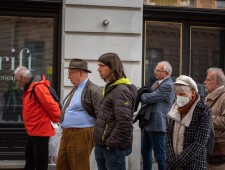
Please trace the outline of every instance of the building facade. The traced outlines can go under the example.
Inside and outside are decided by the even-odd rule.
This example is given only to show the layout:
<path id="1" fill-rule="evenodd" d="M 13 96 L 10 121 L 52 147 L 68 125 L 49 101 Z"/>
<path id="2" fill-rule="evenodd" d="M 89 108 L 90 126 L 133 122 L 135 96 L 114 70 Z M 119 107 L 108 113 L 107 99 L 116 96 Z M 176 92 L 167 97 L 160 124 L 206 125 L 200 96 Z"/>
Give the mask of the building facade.
<path id="1" fill-rule="evenodd" d="M 85 0 L 87 1 L 79 0 L 66 0 L 64 4 L 63 9 L 62 50 L 62 64 L 61 66 L 63 75 L 61 78 L 61 97 L 63 98 L 68 94 L 72 87 L 70 82 L 67 77 L 68 70 L 64 69 L 69 63 L 70 59 L 75 58 L 81 58 L 86 59 L 89 63 L 89 68 L 92 72 L 89 76 L 90 80 L 101 86 L 105 86 L 105 82 L 101 80 L 97 71 L 97 60 L 100 55 L 107 52 L 116 52 L 122 59 L 127 77 L 137 86 L 140 87 L 142 78 L 141 76 L 142 70 L 142 16 L 143 2 L 138 0 L 119 0 L 121 1 L 109 0 L 106 1 L 102 0 Z M 140 169 L 140 130 L 135 127 L 134 134 L 133 152 L 127 159 L 127 167 L 130 169 L 136 170 Z M 94 159 L 94 155 L 92 152 L 91 161 L 91 169 L 93 170 L 97 169 L 96 163 Z"/>
<path id="2" fill-rule="evenodd" d="M 26 133 L 23 126 L 23 122 L 21 114 L 21 100 L 22 90 L 16 85 L 13 72 L 17 66 L 23 65 L 31 69 L 34 74 L 45 74 L 50 81 L 52 85 L 60 95 L 62 101 L 72 88 L 72 84 L 68 81 L 66 68 L 71 58 L 81 58 L 89 61 L 89 68 L 92 72 L 89 77 L 94 83 L 104 86 L 104 82 L 100 78 L 97 71 L 97 60 L 100 55 L 107 52 L 116 52 L 121 58 L 124 64 L 126 74 L 137 87 L 145 85 L 150 86 L 155 79 L 153 70 L 157 62 L 163 60 L 167 60 L 172 64 L 173 70 L 173 80 L 181 74 L 185 74 L 191 76 L 198 84 L 200 90 L 200 94 L 204 96 L 203 82 L 206 75 L 207 68 L 212 67 L 219 67 L 224 69 L 225 22 L 225 2 L 218 0 L 129 0 L 122 0 L 118 1 L 112 0 L 31 0 L 0 0 L 0 7 L 0 111 L 0 160 L 24 160 L 24 150 L 26 143 Z M 140 141 L 141 137 L 140 130 L 135 123 L 133 150 L 132 154 L 127 157 L 127 167 L 131 170 L 136 170 L 141 169 Z M 91 162 L 91 169 L 97 169 L 94 159 L 94 155 L 92 153 Z"/>

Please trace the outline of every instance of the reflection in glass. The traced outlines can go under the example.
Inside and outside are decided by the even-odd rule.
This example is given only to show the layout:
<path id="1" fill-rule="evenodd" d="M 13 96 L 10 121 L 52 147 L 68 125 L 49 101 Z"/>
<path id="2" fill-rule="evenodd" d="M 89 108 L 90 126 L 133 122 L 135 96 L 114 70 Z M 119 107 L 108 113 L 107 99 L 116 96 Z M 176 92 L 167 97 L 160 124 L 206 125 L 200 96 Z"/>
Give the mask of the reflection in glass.
<path id="1" fill-rule="evenodd" d="M 53 34 L 54 22 L 52 18 L 38 18 L 16 17 L 4 16 L 6 17 L 0 17 L 0 40 L 0 82 L 0 123 L 22 123 L 22 119 L 21 115 L 22 111 L 22 103 L 21 99 L 23 91 L 16 83 L 13 73 L 17 66 L 22 65 L 29 68 L 34 74 L 45 74 L 48 79 L 52 81 L 53 52 Z"/>
<path id="2" fill-rule="evenodd" d="M 216 67 L 223 68 L 224 66 L 224 43 L 225 29 L 221 28 L 211 27 L 202 27 L 192 26 L 191 29 L 191 76 L 198 84 L 200 89 L 202 89 L 202 93 L 200 90 L 201 95 L 205 96 L 205 94 L 203 84 L 207 74 L 207 69 L 211 67 Z"/>
<path id="3" fill-rule="evenodd" d="M 22 119 L 22 95 L 23 91 L 18 85 L 15 80 L 11 80 L 13 81 L 8 81 L 7 90 L 3 93 L 4 103 L 2 113 L 2 120 L 9 121 L 21 121 Z"/>
<path id="4" fill-rule="evenodd" d="M 145 63 L 144 67 L 145 73 L 145 77 L 144 75 L 145 80 L 144 82 L 146 86 L 151 86 L 156 79 L 155 80 L 155 75 L 154 70 L 156 66 L 156 64 L 160 61 L 166 60 L 169 61 L 173 68 L 172 78 L 173 76 L 174 78 L 178 76 L 180 71 L 179 70 L 180 66 L 179 64 L 180 60 L 181 46 L 180 48 L 181 28 L 181 24 L 179 23 L 154 22 L 149 21 L 145 23 Z"/>
<path id="5" fill-rule="evenodd" d="M 181 7 L 198 8 L 216 9 L 225 9 L 225 1 L 223 0 L 144 0 L 144 5 L 161 6 L 168 6 Z"/>

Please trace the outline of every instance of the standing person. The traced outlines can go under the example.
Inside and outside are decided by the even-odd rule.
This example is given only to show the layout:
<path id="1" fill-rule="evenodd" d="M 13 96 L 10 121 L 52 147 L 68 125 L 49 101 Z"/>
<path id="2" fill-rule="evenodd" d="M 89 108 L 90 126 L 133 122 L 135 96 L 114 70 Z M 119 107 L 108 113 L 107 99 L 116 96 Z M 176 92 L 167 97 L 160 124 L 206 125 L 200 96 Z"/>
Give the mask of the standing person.
<path id="1" fill-rule="evenodd" d="M 172 68 L 168 61 L 162 61 L 157 64 L 155 71 L 154 69 L 157 80 L 152 86 L 151 89 L 152 92 L 141 94 L 141 100 L 142 104 L 151 104 L 152 107 L 148 124 L 143 128 L 142 133 L 141 151 L 143 160 L 143 170 L 152 170 L 152 150 L 154 151 L 154 155 L 156 160 L 158 164 L 158 170 L 166 170 L 166 164 L 165 141 L 165 133 L 168 123 L 167 113 L 168 113 L 173 103 L 174 99 L 173 82 L 170 76 L 171 76 L 172 72 Z"/>
<path id="2" fill-rule="evenodd" d="M 212 112 L 212 120 L 215 133 L 215 137 L 225 137 L 225 86 L 224 88 L 225 80 L 225 76 L 223 70 L 219 68 L 209 68 L 207 72 L 207 76 L 205 82 L 204 80 L 205 91 L 209 94 L 206 96 L 205 103 L 211 108 Z M 221 162 L 220 164 L 208 164 L 210 170 L 224 170 L 225 168 L 225 162 Z M 215 104 L 213 101 L 215 101 L 216 100 Z M 213 105 L 211 104 L 214 103 Z"/>
<path id="3" fill-rule="evenodd" d="M 130 80 L 126 78 L 123 67 L 122 63 L 118 55 L 114 53 L 107 53 L 100 56 L 98 60 L 98 70 L 101 78 L 107 83 L 102 93 L 103 97 L 99 114 L 98 115 L 94 131 L 94 140 L 96 144 L 95 149 L 95 158 L 97 162 L 98 170 L 126 170 L 126 164 L 125 162 L 126 152 L 132 146 L 133 134 L 133 128 L 132 123 L 134 108 L 134 102 L 136 95 L 137 91 L 135 86 L 131 84 Z"/>
<path id="4" fill-rule="evenodd" d="M 211 112 L 209 108 L 205 105 L 203 101 L 198 94 L 198 90 L 196 82 L 189 76 L 181 75 L 176 80 L 174 84 L 174 88 L 176 95 L 176 100 L 168 114 L 169 118 L 169 123 L 168 128 L 166 134 L 166 142 L 167 164 L 167 170 L 207 170 L 207 166 L 206 147 L 210 130 L 210 122 Z"/>
<path id="5" fill-rule="evenodd" d="M 33 76 L 31 72 L 25 66 L 21 66 L 16 68 L 14 72 L 15 78 L 17 82 L 24 90 L 22 101 L 22 111 L 25 128 L 28 134 L 28 140 L 25 155 L 26 159 L 25 170 L 48 170 L 48 149 L 49 137 L 55 135 L 55 131 L 50 122 L 56 123 L 58 122 L 60 113 L 60 109 L 58 104 L 51 95 L 48 87 L 50 87 L 50 81 L 46 80 L 44 75 L 37 75 Z"/>
<path id="6" fill-rule="evenodd" d="M 66 97 L 60 118 L 61 125 L 62 131 L 62 135 L 59 150 L 56 167 L 57 170 L 90 170 L 90 155 L 94 146 L 93 135 L 93 130 L 95 123 L 95 119 L 97 114 L 100 107 L 101 95 L 101 88 L 91 82 L 88 78 L 88 73 L 92 73 L 88 68 L 88 62 L 81 59 L 71 59 L 68 69 L 68 78 L 74 86 L 74 87 L 70 94 Z"/>

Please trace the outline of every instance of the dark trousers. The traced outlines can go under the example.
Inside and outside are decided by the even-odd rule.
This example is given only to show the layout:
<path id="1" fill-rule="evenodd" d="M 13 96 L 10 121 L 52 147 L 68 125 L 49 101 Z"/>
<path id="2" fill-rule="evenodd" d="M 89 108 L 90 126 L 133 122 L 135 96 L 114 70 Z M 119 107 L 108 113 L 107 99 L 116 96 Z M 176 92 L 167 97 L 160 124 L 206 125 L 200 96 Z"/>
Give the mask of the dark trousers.
<path id="1" fill-rule="evenodd" d="M 24 170 L 48 170 L 48 149 L 49 137 L 32 136 L 28 136 L 28 139 L 25 154 L 26 162 Z"/>
<path id="2" fill-rule="evenodd" d="M 152 170 L 152 150 L 154 151 L 154 155 L 156 160 L 158 164 L 158 169 L 161 170 L 166 170 L 166 162 L 165 137 L 165 133 L 163 132 L 151 132 L 143 130 L 142 133 L 141 150 L 143 161 L 143 170 Z"/>

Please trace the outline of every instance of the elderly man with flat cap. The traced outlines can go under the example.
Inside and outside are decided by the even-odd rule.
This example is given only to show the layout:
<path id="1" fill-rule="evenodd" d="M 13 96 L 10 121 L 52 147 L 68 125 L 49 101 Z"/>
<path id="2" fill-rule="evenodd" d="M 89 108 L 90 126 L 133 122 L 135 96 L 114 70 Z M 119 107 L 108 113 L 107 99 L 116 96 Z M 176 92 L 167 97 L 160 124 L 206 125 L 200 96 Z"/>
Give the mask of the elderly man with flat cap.
<path id="1" fill-rule="evenodd" d="M 72 59 L 69 65 L 68 70 L 68 78 L 74 86 L 74 87 L 67 97 L 64 99 L 62 112 L 60 118 L 61 125 L 62 131 L 62 136 L 60 144 L 57 162 L 56 167 L 57 170 L 90 170 L 90 155 L 94 146 L 93 135 L 93 128 L 95 124 L 95 119 L 97 114 L 100 107 L 101 95 L 101 88 L 91 82 L 88 78 L 88 74 L 92 71 L 88 70 L 87 61 L 80 59 Z"/>

